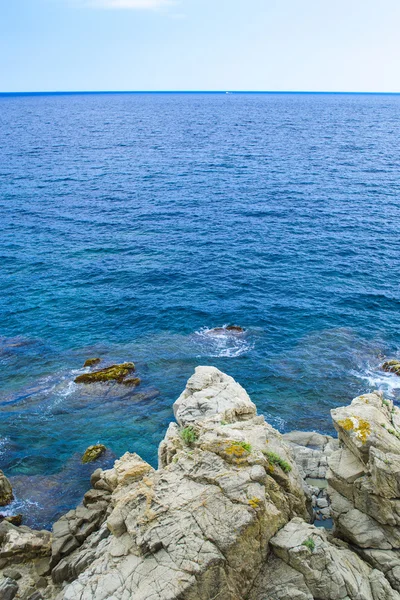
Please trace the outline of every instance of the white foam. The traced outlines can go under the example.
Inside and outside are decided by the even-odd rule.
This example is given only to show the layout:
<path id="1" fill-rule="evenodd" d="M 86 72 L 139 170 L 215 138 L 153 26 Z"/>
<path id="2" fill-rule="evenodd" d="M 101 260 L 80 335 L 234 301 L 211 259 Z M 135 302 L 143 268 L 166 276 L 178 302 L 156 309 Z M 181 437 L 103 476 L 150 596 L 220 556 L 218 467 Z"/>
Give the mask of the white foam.
<path id="1" fill-rule="evenodd" d="M 199 347 L 200 352 L 197 357 L 207 356 L 215 358 L 221 357 L 230 358 L 234 358 L 245 354 L 251 350 L 254 346 L 248 339 L 245 333 L 230 331 L 220 327 L 216 330 L 207 328 L 203 328 L 195 333 L 196 342 Z"/>
<path id="2" fill-rule="evenodd" d="M 352 373 L 358 378 L 368 382 L 368 386 L 372 389 L 377 389 L 381 390 L 385 392 L 390 396 L 395 396 L 396 391 L 400 389 L 400 377 L 396 375 L 391 373 L 387 373 L 380 371 L 376 371 L 367 369 L 364 373 Z"/>

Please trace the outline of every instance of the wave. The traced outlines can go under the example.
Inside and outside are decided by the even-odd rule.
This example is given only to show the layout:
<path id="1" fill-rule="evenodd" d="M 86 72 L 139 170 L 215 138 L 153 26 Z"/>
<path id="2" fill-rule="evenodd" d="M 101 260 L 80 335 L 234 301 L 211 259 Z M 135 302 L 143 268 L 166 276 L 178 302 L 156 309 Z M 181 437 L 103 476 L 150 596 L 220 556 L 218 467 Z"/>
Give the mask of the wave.
<path id="1" fill-rule="evenodd" d="M 368 386 L 372 389 L 377 389 L 382 391 L 392 398 L 396 398 L 400 390 L 400 377 L 392 373 L 386 373 L 379 369 L 370 369 L 368 367 L 364 373 L 359 373 L 353 372 L 352 374 L 358 378 L 368 382 Z"/>
<path id="2" fill-rule="evenodd" d="M 217 329 L 205 327 L 195 332 L 195 338 L 198 348 L 198 353 L 195 357 L 200 358 L 205 356 L 215 358 L 235 358 L 244 355 L 253 349 L 254 345 L 248 337 L 246 332 L 240 333 L 225 329 L 226 325 Z"/>

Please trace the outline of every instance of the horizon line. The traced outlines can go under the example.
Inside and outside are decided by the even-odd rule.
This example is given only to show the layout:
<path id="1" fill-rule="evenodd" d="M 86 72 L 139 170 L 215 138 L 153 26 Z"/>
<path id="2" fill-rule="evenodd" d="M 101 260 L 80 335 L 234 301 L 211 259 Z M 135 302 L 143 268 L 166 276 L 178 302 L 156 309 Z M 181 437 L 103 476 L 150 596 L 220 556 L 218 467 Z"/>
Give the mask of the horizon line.
<path id="1" fill-rule="evenodd" d="M 59 95 L 84 95 L 107 94 L 223 94 L 227 95 L 232 94 L 261 94 L 282 95 L 286 94 L 309 95 L 400 95 L 400 92 L 366 91 L 335 91 L 287 90 L 69 90 L 63 90 L 59 91 L 0 91 L 0 96 L 8 96 Z"/>

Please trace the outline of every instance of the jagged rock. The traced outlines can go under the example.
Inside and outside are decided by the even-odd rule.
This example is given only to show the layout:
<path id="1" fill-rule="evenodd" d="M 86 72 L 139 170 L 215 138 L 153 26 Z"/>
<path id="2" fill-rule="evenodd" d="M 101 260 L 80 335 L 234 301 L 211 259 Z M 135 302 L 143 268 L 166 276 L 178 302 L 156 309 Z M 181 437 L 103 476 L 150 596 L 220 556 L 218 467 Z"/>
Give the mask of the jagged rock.
<path id="1" fill-rule="evenodd" d="M 272 555 L 264 565 L 260 572 L 250 593 L 249 600 L 313 600 L 313 597 L 305 582 L 304 577 L 300 572 L 294 569 L 277 557 Z"/>
<path id="2" fill-rule="evenodd" d="M 51 561 L 50 565 L 52 569 L 64 558 L 72 553 L 83 544 L 88 537 L 99 529 L 106 519 L 107 513 L 109 506 L 110 495 L 108 492 L 99 494 L 94 490 L 89 490 L 83 499 L 83 503 L 73 510 L 64 515 L 54 524 L 52 529 L 53 535 L 51 550 Z"/>
<path id="3" fill-rule="evenodd" d="M 96 371 L 79 375 L 74 379 L 75 383 L 80 383 L 87 384 L 99 382 L 105 382 L 114 381 L 118 383 L 123 383 L 124 379 L 131 373 L 135 371 L 135 365 L 131 361 L 126 363 L 118 364 Z"/>
<path id="4" fill-rule="evenodd" d="M 61 560 L 53 569 L 51 574 L 53 582 L 56 584 L 73 581 L 94 561 L 96 557 L 101 555 L 104 549 L 105 545 L 103 541 L 109 537 L 110 533 L 105 522 L 98 531 L 88 537 L 82 546 Z"/>
<path id="5" fill-rule="evenodd" d="M 86 360 L 84 364 L 84 368 L 95 366 L 101 362 L 101 359 L 97 357 L 98 358 L 91 358 Z"/>
<path id="6" fill-rule="evenodd" d="M 95 444 L 97 445 L 92 445 L 87 448 L 82 456 L 82 460 L 81 458 L 82 463 L 87 463 L 92 462 L 98 459 L 105 451 L 106 453 L 106 448 L 107 447 L 102 444 Z"/>
<path id="7" fill-rule="evenodd" d="M 305 483 L 311 494 L 312 507 L 314 508 L 314 518 L 317 520 L 326 520 L 330 518 L 330 507 L 329 498 L 326 492 L 326 475 L 328 468 L 328 458 L 338 449 L 339 445 L 338 440 L 330 436 L 324 435 L 314 432 L 308 432 L 295 431 L 283 434 L 283 438 L 288 442 L 292 449 L 294 459 L 299 469 L 303 476 Z"/>
<path id="8" fill-rule="evenodd" d="M 244 390 L 231 378 L 214 368 L 200 367 L 189 381 L 184 394 L 178 399 L 175 409 L 180 426 L 171 424 L 160 448 L 160 467 L 157 472 L 135 455 L 125 454 L 110 471 L 96 471 L 91 479 L 94 489 L 112 492 L 111 503 L 112 511 L 107 520 L 110 536 L 102 540 L 102 550 L 80 576 L 59 594 L 65 600 L 98 600 L 111 597 L 116 600 L 133 597 L 137 600 L 209 600 L 217 593 L 225 600 L 236 600 L 247 596 L 267 555 L 269 539 L 294 515 L 308 517 L 302 479 L 293 460 L 290 448 L 281 435 L 256 414 L 256 409 Z M 57 580 L 73 575 L 67 565 L 59 563 Z M 183 432 L 189 425 L 196 433 L 190 442 Z M 81 556 L 83 547 L 74 552 L 74 566 Z M 85 543 L 86 549 L 93 540 L 92 535 Z"/>
<path id="9" fill-rule="evenodd" d="M 400 412 L 391 401 L 385 399 L 379 391 L 355 398 L 350 405 L 332 411 L 335 426 L 338 431 L 340 440 L 343 446 L 329 457 L 329 470 L 327 474 L 329 485 L 328 490 L 331 500 L 332 513 L 337 534 L 344 539 L 349 541 L 363 552 L 367 550 L 382 551 L 400 550 L 400 431 L 398 427 Z"/>
<path id="10" fill-rule="evenodd" d="M 188 380 L 185 390 L 175 402 L 173 406 L 175 417 L 180 426 L 184 426 L 211 416 L 220 414 L 222 420 L 230 423 L 240 420 L 245 420 L 256 415 L 256 408 L 245 390 L 231 377 L 212 367 L 199 366 L 195 370 L 195 374 Z"/>
<path id="11" fill-rule="evenodd" d="M 303 522 L 300 518 L 294 518 L 271 539 L 270 543 L 276 556 L 293 569 L 302 575 L 312 598 L 320 600 L 400 600 L 400 595 L 390 585 L 381 572 L 371 567 L 345 546 L 331 543 L 325 531 Z M 265 568 L 269 568 L 268 562 Z M 280 596 L 281 600 L 286 596 Z"/>
<path id="12" fill-rule="evenodd" d="M 36 531 L 25 526 L 17 527 L 5 521 L 0 524 L 0 560 L 4 559 L 6 563 L 20 562 L 49 555 L 51 551 L 51 534 L 47 531 Z"/>
<path id="13" fill-rule="evenodd" d="M 13 600 L 18 592 L 18 585 L 16 581 L 10 578 L 6 578 L 0 582 L 0 600 Z"/>
<path id="14" fill-rule="evenodd" d="M 338 440 L 330 436 L 319 434 L 315 432 L 304 432 L 294 431 L 282 435 L 286 441 L 289 442 L 293 449 L 293 454 L 297 464 L 303 473 L 305 478 L 320 479 L 325 478 L 328 467 L 328 458 L 334 451 L 338 449 Z"/>
<path id="15" fill-rule="evenodd" d="M 351 452 L 363 462 L 368 464 L 370 448 L 375 448 L 386 453 L 400 454 L 400 434 L 397 430 L 396 419 L 400 418 L 400 413 L 390 400 L 385 400 L 382 393 L 378 392 L 360 396 L 354 399 L 350 406 L 341 407 L 331 411 L 334 426 L 338 433 L 340 442 L 347 446 Z"/>
<path id="16" fill-rule="evenodd" d="M 2 471 L 0 469 L 0 506 L 5 506 L 9 504 L 13 499 L 13 494 L 11 485 L 9 481 Z"/>

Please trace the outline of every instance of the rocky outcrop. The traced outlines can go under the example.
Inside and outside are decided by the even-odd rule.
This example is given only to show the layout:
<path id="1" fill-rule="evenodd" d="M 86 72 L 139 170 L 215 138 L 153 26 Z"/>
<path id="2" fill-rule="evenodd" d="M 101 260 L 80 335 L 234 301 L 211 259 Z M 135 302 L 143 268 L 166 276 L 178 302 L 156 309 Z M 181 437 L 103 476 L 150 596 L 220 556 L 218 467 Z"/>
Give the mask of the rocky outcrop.
<path id="1" fill-rule="evenodd" d="M 328 521 L 331 517 L 330 497 L 327 493 L 327 484 L 326 475 L 328 468 L 328 458 L 338 449 L 339 445 L 338 440 L 330 436 L 312 432 L 293 431 L 283 435 L 283 437 L 290 445 L 293 451 L 293 456 L 300 471 L 311 494 L 314 517 L 316 521 Z"/>
<path id="2" fill-rule="evenodd" d="M 9 564 L 21 562 L 29 559 L 33 559 L 50 555 L 51 551 L 51 534 L 47 531 L 35 531 L 25 526 L 17 527 L 8 522 L 4 521 L 0 525 L 0 564 L 3 567 Z"/>
<path id="3" fill-rule="evenodd" d="M 218 592 L 224 600 L 236 600 L 249 594 L 258 573 L 267 556 L 269 539 L 294 516 L 308 517 L 302 479 L 292 458 L 291 452 L 281 435 L 256 414 L 256 409 L 243 388 L 230 377 L 211 367 L 198 367 L 174 407 L 178 424 L 171 424 L 160 447 L 159 469 L 155 471 L 137 456 L 128 454 L 115 463 L 114 470 L 96 473 L 95 489 L 112 490 L 107 526 L 112 535 L 102 541 L 103 547 L 89 567 L 58 596 L 67 600 L 133 597 L 137 600 L 173 599 L 208 600 Z"/>
<path id="4" fill-rule="evenodd" d="M 5 506 L 9 504 L 13 499 L 13 494 L 11 485 L 9 481 L 2 471 L 0 469 L 0 506 Z"/>
<path id="5" fill-rule="evenodd" d="M 283 528 L 270 541 L 274 556 L 264 565 L 254 587 L 250 600 L 286 600 L 400 600 L 400 596 L 390 585 L 384 574 L 369 565 L 349 549 L 347 545 L 336 540 L 330 540 L 325 530 L 305 523 L 300 519 L 295 518 Z"/>
<path id="6" fill-rule="evenodd" d="M 336 534 L 351 544 L 365 560 L 385 574 L 393 587 L 400 591 L 400 411 L 390 400 L 386 400 L 380 392 L 374 392 L 354 399 L 350 406 L 342 407 L 332 411 L 333 422 L 338 433 L 341 446 L 329 459 L 329 470 L 327 476 Z"/>
<path id="7" fill-rule="evenodd" d="M 92 488 L 85 494 L 82 504 L 54 523 L 52 535 L 5 523 L 0 524 L 0 569 L 17 563 L 22 575 L 16 582 L 11 570 L 4 571 L 3 592 L 28 599 L 33 593 L 49 600 L 264 600 L 400 600 L 400 451 L 399 410 L 377 393 L 365 395 L 332 412 L 340 440 L 310 432 L 295 432 L 282 436 L 261 417 L 244 389 L 233 379 L 213 367 L 198 367 L 173 407 L 177 423 L 171 423 L 159 448 L 159 463 L 157 471 L 137 455 L 127 452 L 108 470 L 96 469 L 91 478 Z M 331 498 L 335 527 L 334 532 L 309 524 L 317 510 L 329 509 L 316 503 Z M 315 512 L 311 510 L 310 489 L 314 490 Z"/>

